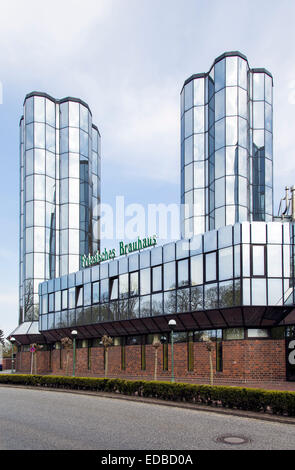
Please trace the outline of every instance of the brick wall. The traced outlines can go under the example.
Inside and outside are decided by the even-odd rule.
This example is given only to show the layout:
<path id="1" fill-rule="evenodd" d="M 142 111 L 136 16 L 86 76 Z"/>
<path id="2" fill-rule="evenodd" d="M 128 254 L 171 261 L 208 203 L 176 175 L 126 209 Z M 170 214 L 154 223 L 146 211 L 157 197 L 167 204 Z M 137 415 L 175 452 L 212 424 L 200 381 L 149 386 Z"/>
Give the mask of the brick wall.
<path id="1" fill-rule="evenodd" d="M 285 340 L 247 339 L 249 340 L 234 340 L 222 342 L 223 356 L 223 372 L 216 372 L 216 349 L 212 350 L 212 357 L 215 383 L 229 382 L 274 381 L 281 381 L 286 379 L 285 351 Z M 108 377 L 153 379 L 155 364 L 155 350 L 152 345 L 145 345 L 146 369 L 141 370 L 141 346 L 137 345 L 125 346 L 125 370 L 121 369 L 121 346 L 114 346 L 108 349 Z M 197 342 L 193 344 L 193 362 L 194 366 L 192 371 L 188 371 L 188 343 L 178 343 L 174 345 L 174 369 L 176 379 L 188 382 L 199 382 L 209 383 L 210 375 L 209 355 L 205 343 Z M 47 373 L 58 375 L 73 375 L 73 363 L 72 350 L 54 350 L 36 352 L 37 360 L 37 372 L 42 374 Z M 76 350 L 76 375 L 104 377 L 104 349 L 101 347 L 91 348 L 88 353 L 88 348 L 80 348 Z M 171 347 L 168 345 L 168 370 L 163 370 L 163 344 L 158 349 L 157 372 L 157 380 L 170 380 L 171 374 Z M 16 368 L 18 372 L 30 372 L 31 364 L 31 352 L 22 352 L 17 354 Z"/>

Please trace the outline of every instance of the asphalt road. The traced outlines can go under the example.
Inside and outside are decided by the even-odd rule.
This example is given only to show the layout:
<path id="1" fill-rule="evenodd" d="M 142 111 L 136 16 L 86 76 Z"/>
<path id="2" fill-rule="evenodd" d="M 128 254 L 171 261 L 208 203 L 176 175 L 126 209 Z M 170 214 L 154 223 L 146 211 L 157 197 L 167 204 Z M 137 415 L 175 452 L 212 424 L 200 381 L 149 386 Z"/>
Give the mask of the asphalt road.
<path id="1" fill-rule="evenodd" d="M 136 450 L 180 450 L 255 449 L 260 450 L 295 449 L 295 425 L 270 422 L 200 411 L 107 398 L 51 391 L 45 391 L 0 387 L 0 450 Z M 245 438 L 251 441 L 243 444 L 226 444 L 218 441 L 218 438 L 228 435 Z"/>

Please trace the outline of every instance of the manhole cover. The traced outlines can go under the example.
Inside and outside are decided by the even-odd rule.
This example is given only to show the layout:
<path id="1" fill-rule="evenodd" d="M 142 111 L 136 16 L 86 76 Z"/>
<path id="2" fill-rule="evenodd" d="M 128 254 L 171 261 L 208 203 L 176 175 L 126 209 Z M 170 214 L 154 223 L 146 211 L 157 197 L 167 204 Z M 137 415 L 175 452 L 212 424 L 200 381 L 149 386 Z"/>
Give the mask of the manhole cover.
<path id="1" fill-rule="evenodd" d="M 251 440 L 243 436 L 224 435 L 217 438 L 216 441 L 219 442 L 226 444 L 235 445 L 240 445 L 251 442 L 249 441 Z"/>

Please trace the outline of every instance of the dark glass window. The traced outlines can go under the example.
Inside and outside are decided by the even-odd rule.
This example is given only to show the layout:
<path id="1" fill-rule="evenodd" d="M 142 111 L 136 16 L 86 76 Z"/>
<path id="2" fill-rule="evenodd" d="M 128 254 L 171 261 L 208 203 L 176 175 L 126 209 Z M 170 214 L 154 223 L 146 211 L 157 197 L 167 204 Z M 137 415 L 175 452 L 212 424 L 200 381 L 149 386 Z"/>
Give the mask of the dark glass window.
<path id="1" fill-rule="evenodd" d="M 77 295 L 76 302 L 76 306 L 79 307 L 83 306 L 83 286 L 78 286 L 76 292 L 76 297 Z M 71 308 L 74 306 L 70 305 L 70 309 Z"/>
<path id="2" fill-rule="evenodd" d="M 110 300 L 118 299 L 118 277 L 113 277 L 115 278 L 110 278 Z"/>

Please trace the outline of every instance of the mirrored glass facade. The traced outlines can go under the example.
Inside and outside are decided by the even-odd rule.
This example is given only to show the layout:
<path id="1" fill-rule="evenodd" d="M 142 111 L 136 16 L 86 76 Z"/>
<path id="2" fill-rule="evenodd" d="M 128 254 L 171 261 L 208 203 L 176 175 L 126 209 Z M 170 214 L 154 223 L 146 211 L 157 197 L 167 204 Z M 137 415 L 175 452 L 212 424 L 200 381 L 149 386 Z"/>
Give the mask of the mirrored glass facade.
<path id="1" fill-rule="evenodd" d="M 45 282 L 39 285 L 40 307 L 39 330 L 44 334 L 81 325 L 85 325 L 85 335 L 90 337 L 106 331 L 110 334 L 121 335 L 153 332 L 166 331 L 170 314 L 175 316 L 179 330 L 222 328 L 254 328 L 275 326 L 283 320 L 294 303 L 292 262 L 293 258 L 292 252 L 294 225 L 280 222 L 243 222 L 204 233 L 191 239 L 152 248 L 136 254 L 132 254 Z"/>
<path id="2" fill-rule="evenodd" d="M 46 94 L 32 93 L 26 96 L 24 104 L 24 114 L 20 122 L 20 293 L 20 322 L 38 319 L 39 308 L 38 287 L 40 282 L 80 270 L 80 254 L 91 253 L 99 248 L 100 163 L 101 158 L 99 130 L 92 123 L 92 114 L 87 104 L 75 98 L 55 99 Z M 52 308 L 52 297 L 48 305 Z"/>
<path id="3" fill-rule="evenodd" d="M 271 221 L 273 212 L 272 139 L 272 91 L 273 83 L 271 74 L 263 69 L 250 69 L 247 58 L 238 52 L 228 52 L 217 58 L 208 73 L 194 75 L 185 82 L 181 94 L 181 202 L 186 205 L 182 215 L 182 232 L 184 237 L 244 221 Z"/>

